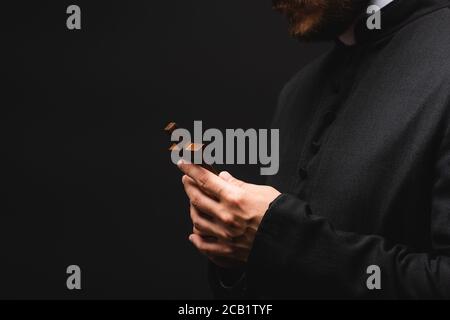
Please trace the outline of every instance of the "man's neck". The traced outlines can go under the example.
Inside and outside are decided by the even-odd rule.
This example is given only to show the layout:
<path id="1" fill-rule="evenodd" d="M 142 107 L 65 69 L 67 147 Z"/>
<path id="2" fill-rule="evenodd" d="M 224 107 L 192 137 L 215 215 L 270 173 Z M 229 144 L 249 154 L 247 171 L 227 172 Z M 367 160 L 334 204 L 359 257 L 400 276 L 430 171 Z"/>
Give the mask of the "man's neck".
<path id="1" fill-rule="evenodd" d="M 354 33 L 355 28 L 356 20 L 344 33 L 339 36 L 339 40 L 344 44 L 347 46 L 352 46 L 356 44 L 355 35 L 355 31 Z"/>
<path id="2" fill-rule="evenodd" d="M 343 33 L 343 34 L 339 36 L 339 40 L 344 44 L 348 46 L 352 46 L 356 44 L 355 34 L 354 30 L 356 21 Z M 371 0 L 369 5 L 375 5 L 379 7 L 380 9 L 384 7 L 390 3 L 395 0 Z"/>

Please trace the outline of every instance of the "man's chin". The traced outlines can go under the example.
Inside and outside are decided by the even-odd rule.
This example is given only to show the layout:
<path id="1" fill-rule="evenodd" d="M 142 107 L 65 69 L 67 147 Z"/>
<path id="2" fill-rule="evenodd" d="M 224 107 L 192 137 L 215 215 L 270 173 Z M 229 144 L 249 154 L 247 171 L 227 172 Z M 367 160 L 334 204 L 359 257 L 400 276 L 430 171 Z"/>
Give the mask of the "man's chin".
<path id="1" fill-rule="evenodd" d="M 329 6 L 327 7 L 317 5 L 315 6 L 311 5 L 316 1 L 310 0 L 311 6 L 307 8 L 305 7 L 294 7 L 287 5 L 295 0 L 280 0 L 275 2 L 278 4 L 277 10 L 286 16 L 289 22 L 289 30 L 291 35 L 299 40 L 306 41 L 327 41 L 334 40 L 346 31 L 358 16 L 364 11 L 364 7 L 370 0 L 329 0 Z M 316 0 L 318 4 L 325 2 Z"/>
<path id="2" fill-rule="evenodd" d="M 324 30 L 316 29 L 306 29 L 308 30 L 303 29 L 299 30 L 298 27 L 294 27 L 290 28 L 290 35 L 294 38 L 300 41 L 309 42 L 313 42 L 318 41 L 316 42 L 325 41 L 331 41 L 335 39 L 340 35 L 336 33 L 326 32 L 322 31 Z"/>
<path id="3" fill-rule="evenodd" d="M 303 21 L 294 25 L 295 24 L 291 24 L 289 30 L 291 36 L 301 41 L 309 42 L 322 41 L 333 41 L 346 31 L 351 24 L 351 20 L 350 22 L 321 23 L 321 20 L 316 20 L 313 25 L 311 21 L 309 22 Z"/>

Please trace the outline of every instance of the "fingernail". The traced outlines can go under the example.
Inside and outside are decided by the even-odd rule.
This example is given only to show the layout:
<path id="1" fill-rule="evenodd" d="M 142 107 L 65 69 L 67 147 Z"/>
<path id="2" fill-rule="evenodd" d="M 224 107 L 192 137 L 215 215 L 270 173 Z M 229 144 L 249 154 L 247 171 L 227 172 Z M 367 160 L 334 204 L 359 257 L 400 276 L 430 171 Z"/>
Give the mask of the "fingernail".
<path id="1" fill-rule="evenodd" d="M 185 164 L 185 161 L 182 159 L 181 159 L 177 162 L 177 166 L 179 167 L 184 164 Z"/>
<path id="2" fill-rule="evenodd" d="M 188 238 L 190 242 L 193 242 L 193 236 L 191 235 L 190 234 L 189 238 Z"/>

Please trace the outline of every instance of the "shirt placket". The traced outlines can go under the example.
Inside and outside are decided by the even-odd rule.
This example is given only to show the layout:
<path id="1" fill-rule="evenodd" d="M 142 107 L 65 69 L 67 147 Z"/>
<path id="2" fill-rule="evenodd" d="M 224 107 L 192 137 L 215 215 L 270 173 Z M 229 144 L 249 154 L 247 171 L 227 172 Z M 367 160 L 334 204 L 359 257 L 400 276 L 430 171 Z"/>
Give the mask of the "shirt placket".
<path id="1" fill-rule="evenodd" d="M 314 119 L 315 123 L 312 125 L 297 165 L 297 175 L 292 192 L 302 199 L 307 199 L 310 197 L 311 185 L 317 171 L 317 166 L 322 155 L 322 147 L 328 137 L 330 130 L 335 123 L 341 109 L 347 98 L 352 85 L 359 56 L 357 50 L 353 50 L 345 49 L 349 51 L 344 53 L 342 63 L 336 70 L 330 80 L 326 85 L 326 90 L 323 91 L 323 96 L 318 106 L 318 115 Z"/>

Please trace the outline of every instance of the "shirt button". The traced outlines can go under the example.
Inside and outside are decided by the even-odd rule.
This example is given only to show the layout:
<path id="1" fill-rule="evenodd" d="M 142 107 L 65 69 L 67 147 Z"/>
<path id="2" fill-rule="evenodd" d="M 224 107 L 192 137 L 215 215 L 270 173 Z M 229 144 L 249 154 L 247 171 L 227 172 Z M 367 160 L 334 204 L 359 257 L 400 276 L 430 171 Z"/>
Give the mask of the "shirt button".
<path id="1" fill-rule="evenodd" d="M 301 179 L 306 179 L 307 175 L 307 171 L 306 168 L 302 167 L 299 170 L 299 175 Z"/>
<path id="2" fill-rule="evenodd" d="M 314 141 L 311 146 L 311 151 L 312 149 L 313 154 L 317 154 L 319 152 L 321 145 L 318 141 Z"/>

